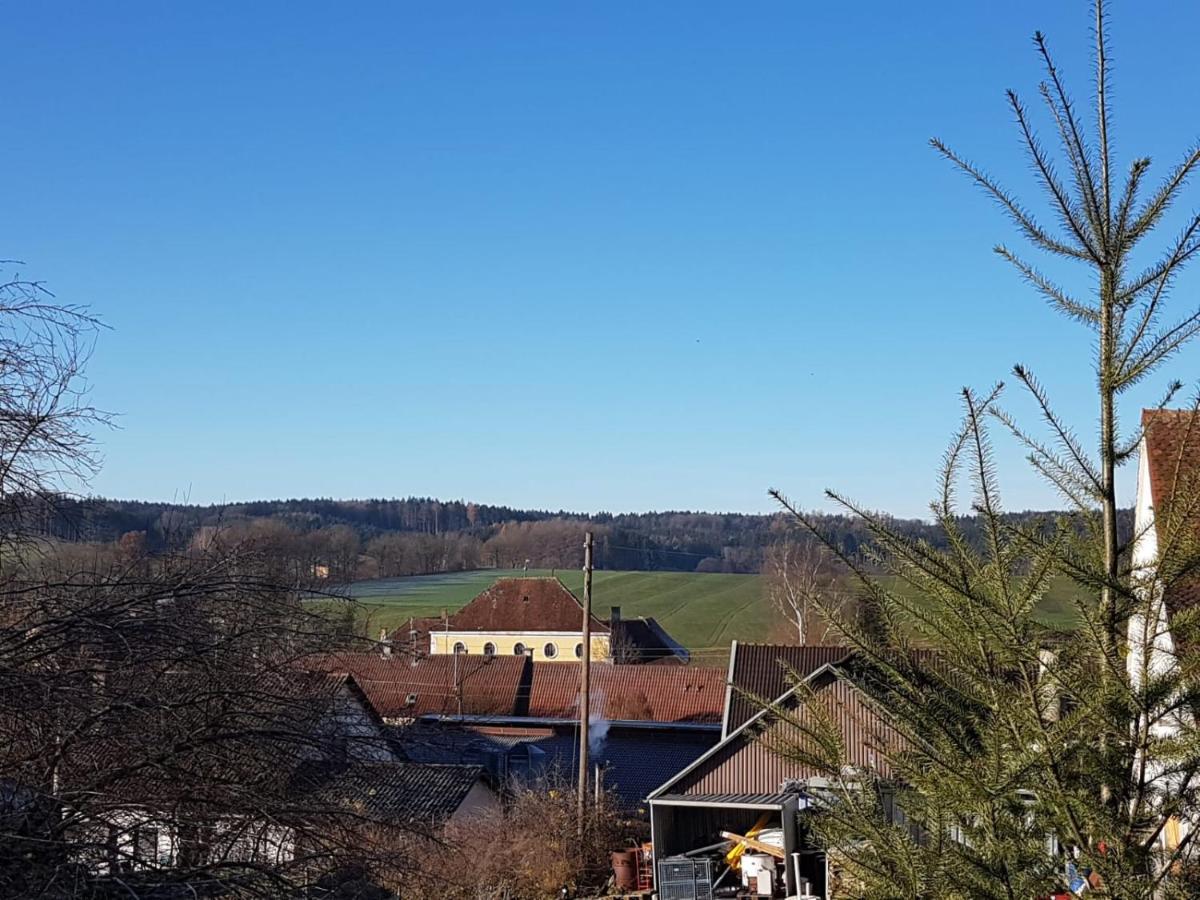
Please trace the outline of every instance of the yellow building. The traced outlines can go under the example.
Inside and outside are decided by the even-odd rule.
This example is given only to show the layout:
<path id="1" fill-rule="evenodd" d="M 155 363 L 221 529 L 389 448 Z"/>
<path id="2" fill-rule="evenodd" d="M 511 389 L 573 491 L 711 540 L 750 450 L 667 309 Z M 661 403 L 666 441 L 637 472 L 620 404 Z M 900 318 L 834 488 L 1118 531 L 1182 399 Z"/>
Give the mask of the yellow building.
<path id="1" fill-rule="evenodd" d="M 582 607 L 578 599 L 556 578 L 501 578 L 439 626 L 432 627 L 429 632 L 429 653 L 434 654 L 459 653 L 487 655 L 526 655 L 536 660 L 549 661 L 576 661 L 582 658 Z M 592 615 L 590 627 L 591 659 L 599 661 L 611 658 L 611 626 Z"/>

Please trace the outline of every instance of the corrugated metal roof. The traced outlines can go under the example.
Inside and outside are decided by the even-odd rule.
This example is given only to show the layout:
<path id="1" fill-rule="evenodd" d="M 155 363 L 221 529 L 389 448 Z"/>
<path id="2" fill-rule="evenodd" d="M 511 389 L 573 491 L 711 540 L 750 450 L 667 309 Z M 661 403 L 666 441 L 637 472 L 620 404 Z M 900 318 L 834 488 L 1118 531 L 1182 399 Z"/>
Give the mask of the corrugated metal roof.
<path id="1" fill-rule="evenodd" d="M 725 689 L 725 672 L 720 668 L 693 666 L 654 666 L 593 663 L 591 669 L 592 714 L 611 720 L 637 720 L 667 722 L 694 722 L 719 723 L 722 715 Z M 529 715 L 550 718 L 566 718 L 578 715 L 579 667 L 577 663 L 538 662 L 534 664 L 529 700 Z"/>
<path id="2" fill-rule="evenodd" d="M 778 808 L 783 806 L 797 795 L 793 793 L 779 792 L 772 794 L 666 794 L 656 796 L 652 802 L 667 805 L 686 805 L 731 806 L 761 808 L 767 807 Z"/>
<path id="3" fill-rule="evenodd" d="M 666 794 L 690 796 L 776 794 L 786 782 L 825 777 L 830 774 L 776 752 L 779 746 L 806 740 L 797 726 L 766 714 L 730 735 L 696 763 L 660 788 Z M 841 764 L 869 768 L 886 778 L 891 773 L 882 750 L 899 746 L 901 739 L 864 695 L 829 667 L 816 672 L 808 683 L 816 695 L 804 705 L 797 705 L 793 694 L 783 701 L 793 708 L 795 718 L 803 725 L 815 724 L 813 703 L 821 703 L 821 714 L 831 718 L 838 725 L 846 757 Z"/>
<path id="4" fill-rule="evenodd" d="M 730 675 L 729 707 L 723 732 L 727 735 L 732 733 L 762 709 L 746 695 L 751 694 L 770 701 L 781 697 L 789 688 L 787 669 L 793 670 L 802 678 L 806 678 L 823 666 L 842 662 L 850 653 L 849 648 L 823 645 L 782 645 L 743 643 L 737 642 L 733 650 Z"/>

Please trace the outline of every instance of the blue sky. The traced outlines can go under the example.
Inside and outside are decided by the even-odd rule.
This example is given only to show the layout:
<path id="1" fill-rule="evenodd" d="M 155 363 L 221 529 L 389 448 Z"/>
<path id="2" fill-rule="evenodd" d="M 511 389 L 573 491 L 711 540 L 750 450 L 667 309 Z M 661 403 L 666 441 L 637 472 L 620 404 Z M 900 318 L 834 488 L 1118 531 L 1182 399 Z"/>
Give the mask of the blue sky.
<path id="1" fill-rule="evenodd" d="M 96 404 L 119 414 L 120 429 L 100 434 L 106 465 L 90 489 L 109 496 L 216 501 L 266 497 L 430 495 L 547 508 L 768 510 L 771 485 L 819 508 L 825 486 L 904 516 L 924 513 L 943 445 L 957 423 L 960 386 L 986 387 L 1021 360 L 1038 372 L 1084 435 L 1091 435 L 1090 350 L 1074 327 L 1057 320 L 989 250 L 1014 236 L 1003 218 L 926 146 L 938 134 L 1018 188 L 1031 184 L 1002 95 L 1011 86 L 1034 101 L 1039 73 L 1030 35 L 1045 30 L 1080 101 L 1086 103 L 1090 62 L 1087 3 L 752 3 L 47 3 L 11 6 L 4 19 L 1 258 L 20 258 L 64 300 L 89 304 L 108 324 L 89 369 Z M 1200 134 L 1194 54 L 1200 11 L 1194 4 L 1111 4 L 1118 154 L 1150 153 L 1163 171 Z M 1015 447 L 998 442 L 1010 508 L 1054 506 L 1054 496 L 1023 469 Z M 1150 401 L 1171 374 L 1195 381 L 1198 349 L 1190 349 L 1127 407 Z M 1200 276 L 1181 285 L 1177 305 L 1199 296 Z"/>

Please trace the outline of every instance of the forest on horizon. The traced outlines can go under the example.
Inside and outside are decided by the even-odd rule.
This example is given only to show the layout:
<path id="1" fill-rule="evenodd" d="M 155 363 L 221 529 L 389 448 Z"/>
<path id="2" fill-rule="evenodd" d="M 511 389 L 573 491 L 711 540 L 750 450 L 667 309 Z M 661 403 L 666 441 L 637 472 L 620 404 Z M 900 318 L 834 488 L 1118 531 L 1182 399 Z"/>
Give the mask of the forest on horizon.
<path id="1" fill-rule="evenodd" d="M 52 542 L 97 547 L 135 544 L 154 551 L 219 538 L 228 542 L 253 541 L 296 563 L 298 567 L 327 566 L 331 577 L 341 581 L 490 568 L 574 568 L 582 565 L 582 532 L 596 532 L 596 566 L 602 569 L 756 573 L 761 571 L 765 547 L 803 537 L 786 515 L 679 511 L 583 514 L 421 498 L 350 500 L 314 499 L 269 500 L 213 505 L 59 496 L 28 501 L 26 515 L 31 531 Z M 824 535 L 847 556 L 869 562 L 873 540 L 865 520 L 847 515 L 814 514 Z M 920 519 L 888 519 L 891 524 L 909 537 L 940 547 L 945 540 L 938 526 Z M 1025 511 L 1007 514 L 1013 524 L 1049 522 L 1066 514 L 1055 511 Z M 969 540 L 981 537 L 973 515 L 960 520 Z M 1131 526 L 1131 510 L 1121 514 L 1125 529 Z"/>

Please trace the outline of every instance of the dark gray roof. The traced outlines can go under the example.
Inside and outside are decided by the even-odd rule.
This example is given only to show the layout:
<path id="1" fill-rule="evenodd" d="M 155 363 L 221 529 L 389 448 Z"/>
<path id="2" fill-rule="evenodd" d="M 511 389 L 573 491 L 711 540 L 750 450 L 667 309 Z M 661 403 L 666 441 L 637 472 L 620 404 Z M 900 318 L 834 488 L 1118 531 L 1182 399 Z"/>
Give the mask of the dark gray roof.
<path id="1" fill-rule="evenodd" d="M 484 773 L 479 765 L 454 765 L 407 762 L 356 762 L 347 764 L 313 764 L 297 775 L 297 789 L 308 792 L 322 802 L 353 809 L 372 819 L 435 826 L 441 825 L 453 815 Z"/>
<path id="2" fill-rule="evenodd" d="M 649 792 L 692 763 L 715 744 L 718 736 L 715 732 L 656 733 L 652 731 L 613 726 L 597 751 L 592 754 L 592 762 L 604 765 L 604 785 L 616 795 L 623 811 L 632 812 L 646 808 L 646 798 Z M 573 782 L 576 777 L 578 746 L 575 730 L 570 727 L 517 729 L 505 727 L 503 734 L 488 733 L 486 728 L 461 727 L 448 724 L 424 724 L 393 728 L 392 733 L 407 758 L 425 762 L 482 764 L 489 753 L 505 752 L 521 745 L 531 746 L 544 753 L 545 770 Z"/>

